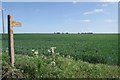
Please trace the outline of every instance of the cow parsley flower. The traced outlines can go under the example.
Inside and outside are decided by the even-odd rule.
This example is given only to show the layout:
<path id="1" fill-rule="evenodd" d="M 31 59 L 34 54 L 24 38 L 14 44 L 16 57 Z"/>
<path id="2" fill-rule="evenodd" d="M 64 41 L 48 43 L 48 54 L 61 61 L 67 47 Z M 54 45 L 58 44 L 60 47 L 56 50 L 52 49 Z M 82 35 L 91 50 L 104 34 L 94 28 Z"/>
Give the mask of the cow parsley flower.
<path id="1" fill-rule="evenodd" d="M 44 57 L 45 61 L 47 58 L 48 57 Z"/>
<path id="2" fill-rule="evenodd" d="M 35 51 L 34 54 L 37 55 L 38 55 L 38 51 Z"/>
<path id="3" fill-rule="evenodd" d="M 56 53 L 55 52 L 56 47 L 52 47 L 50 48 L 52 53 Z"/>
<path id="4" fill-rule="evenodd" d="M 50 47 L 50 49 L 48 49 L 48 52 L 51 53 L 55 53 L 55 51 L 56 47 Z"/>
<path id="5" fill-rule="evenodd" d="M 32 53 L 33 52 L 36 50 L 32 49 Z"/>
<path id="6" fill-rule="evenodd" d="M 52 50 L 48 49 L 48 52 L 51 53 L 51 51 Z"/>
<path id="7" fill-rule="evenodd" d="M 4 51 L 7 53 L 8 53 L 8 50 Z"/>
<path id="8" fill-rule="evenodd" d="M 53 62 L 52 60 L 51 65 L 55 66 L 56 64 L 54 60 Z"/>
<path id="9" fill-rule="evenodd" d="M 6 48 L 5 52 L 8 53 L 8 48 Z"/>

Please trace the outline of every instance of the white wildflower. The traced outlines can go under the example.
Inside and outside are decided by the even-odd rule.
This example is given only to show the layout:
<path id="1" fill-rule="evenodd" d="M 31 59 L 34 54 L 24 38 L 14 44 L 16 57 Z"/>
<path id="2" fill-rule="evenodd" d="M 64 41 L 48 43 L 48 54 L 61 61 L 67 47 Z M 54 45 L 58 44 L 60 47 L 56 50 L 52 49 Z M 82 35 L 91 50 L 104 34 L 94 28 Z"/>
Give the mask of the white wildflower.
<path id="1" fill-rule="evenodd" d="M 38 72 L 37 68 L 35 71 Z"/>
<path id="2" fill-rule="evenodd" d="M 38 56 L 39 53 L 38 50 L 32 49 L 32 54 L 36 56 Z"/>
<path id="3" fill-rule="evenodd" d="M 47 59 L 47 57 L 44 57 L 44 59 Z"/>
<path id="4" fill-rule="evenodd" d="M 52 47 L 50 48 L 52 53 L 56 53 L 55 52 L 56 47 Z"/>
<path id="5" fill-rule="evenodd" d="M 32 49 L 32 53 L 33 52 L 36 50 Z"/>
<path id="6" fill-rule="evenodd" d="M 21 70 L 21 72 L 24 72 L 24 70 Z"/>
<path id="7" fill-rule="evenodd" d="M 5 52 L 8 53 L 8 48 L 6 48 Z"/>
<path id="8" fill-rule="evenodd" d="M 44 58 L 44 55 L 40 56 L 43 58 Z"/>
<path id="9" fill-rule="evenodd" d="M 55 53 L 58 55 L 59 55 L 59 53 Z"/>
<path id="10" fill-rule="evenodd" d="M 48 52 L 51 53 L 55 53 L 55 51 L 56 47 L 50 47 L 50 49 L 48 49 Z"/>
<path id="11" fill-rule="evenodd" d="M 8 53 L 8 50 L 4 51 L 7 53 Z"/>
<path id="12" fill-rule="evenodd" d="M 71 56 L 69 55 L 66 57 L 71 58 Z"/>
<path id="13" fill-rule="evenodd" d="M 48 52 L 51 53 L 51 51 L 52 50 L 48 49 Z"/>
<path id="14" fill-rule="evenodd" d="M 52 58 L 49 59 L 52 60 Z"/>
<path id="15" fill-rule="evenodd" d="M 33 53 L 36 55 L 38 55 L 38 50 Z"/>
<path id="16" fill-rule="evenodd" d="M 51 65 L 55 66 L 56 64 L 54 60 L 53 62 L 52 60 Z"/>

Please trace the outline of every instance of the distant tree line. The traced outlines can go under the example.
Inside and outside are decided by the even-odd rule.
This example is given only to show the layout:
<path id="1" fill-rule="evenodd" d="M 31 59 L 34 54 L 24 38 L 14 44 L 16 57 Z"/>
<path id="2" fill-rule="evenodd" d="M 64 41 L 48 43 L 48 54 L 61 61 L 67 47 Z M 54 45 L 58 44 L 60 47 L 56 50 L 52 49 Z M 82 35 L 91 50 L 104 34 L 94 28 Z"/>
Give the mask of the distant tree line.
<path id="1" fill-rule="evenodd" d="M 72 34 L 67 32 L 66 33 L 60 32 L 59 32 L 54 32 L 54 34 Z M 80 33 L 79 32 L 76 34 L 93 34 L 93 32 L 88 32 L 82 33 L 84 32 Z"/>
<path id="2" fill-rule="evenodd" d="M 84 32 L 86 33 L 80 33 L 83 34 L 93 34 L 93 32 L 87 32 L 89 33 Z"/>

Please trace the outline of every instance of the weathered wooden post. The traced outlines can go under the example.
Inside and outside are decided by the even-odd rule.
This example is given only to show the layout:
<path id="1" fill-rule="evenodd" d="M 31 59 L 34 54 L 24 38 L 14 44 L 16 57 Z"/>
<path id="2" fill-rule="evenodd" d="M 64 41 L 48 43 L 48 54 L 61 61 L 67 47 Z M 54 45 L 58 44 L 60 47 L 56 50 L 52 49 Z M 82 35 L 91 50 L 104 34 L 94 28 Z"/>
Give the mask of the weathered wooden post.
<path id="1" fill-rule="evenodd" d="M 14 58 L 14 42 L 13 31 L 13 27 L 16 26 L 21 26 L 21 24 L 22 23 L 18 22 L 12 20 L 12 16 L 8 15 L 8 46 L 10 59 L 11 66 L 14 67 L 14 61 L 15 63 Z"/>
<path id="2" fill-rule="evenodd" d="M 8 16 L 8 46 L 10 59 L 11 66 L 14 67 L 14 46 L 13 33 L 13 27 L 11 23 L 12 19 L 12 18 L 9 14 Z"/>

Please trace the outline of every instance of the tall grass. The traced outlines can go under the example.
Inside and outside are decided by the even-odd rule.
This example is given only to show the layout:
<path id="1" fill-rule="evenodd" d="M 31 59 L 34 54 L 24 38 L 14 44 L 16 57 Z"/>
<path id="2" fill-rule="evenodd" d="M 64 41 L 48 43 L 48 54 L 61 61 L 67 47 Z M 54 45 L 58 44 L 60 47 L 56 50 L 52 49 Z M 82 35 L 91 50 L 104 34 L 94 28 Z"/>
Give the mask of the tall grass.
<path id="1" fill-rule="evenodd" d="M 55 55 L 55 57 L 51 56 L 52 55 L 48 56 L 42 55 L 36 56 L 32 56 L 16 54 L 15 57 L 15 68 L 11 68 L 9 65 L 8 60 L 9 58 L 7 57 L 9 56 L 4 53 L 3 56 L 3 67 L 2 65 L 3 72 L 3 76 L 11 71 L 13 71 L 13 76 L 12 76 L 9 74 L 4 77 L 12 77 L 29 78 L 33 78 L 31 79 L 40 78 L 116 78 L 120 77 L 119 73 L 118 73 L 120 68 L 117 66 L 113 66 L 102 64 L 93 64 L 86 62 L 84 62 L 80 60 L 76 60 L 70 57 L 66 57 L 59 55 Z M 50 63 L 54 61 L 54 64 Z"/>

